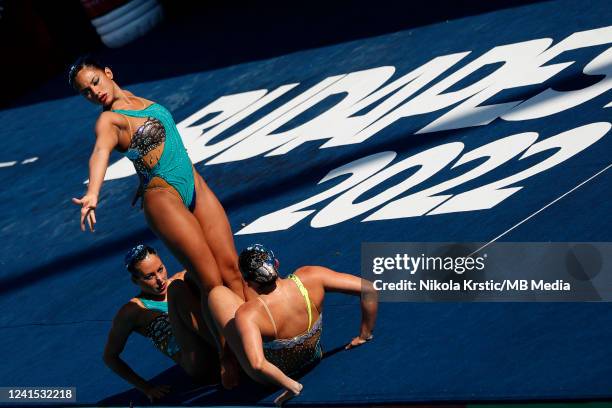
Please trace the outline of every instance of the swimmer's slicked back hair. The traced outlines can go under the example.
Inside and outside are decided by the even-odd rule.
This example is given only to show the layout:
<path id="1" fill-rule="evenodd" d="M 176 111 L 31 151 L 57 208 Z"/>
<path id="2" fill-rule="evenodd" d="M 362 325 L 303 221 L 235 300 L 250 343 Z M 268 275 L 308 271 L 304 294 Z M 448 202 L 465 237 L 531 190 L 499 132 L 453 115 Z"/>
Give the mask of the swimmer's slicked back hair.
<path id="1" fill-rule="evenodd" d="M 68 68 L 68 82 L 71 87 L 75 90 L 75 80 L 77 75 L 83 68 L 88 67 L 92 67 L 104 70 L 105 66 L 103 65 L 97 60 L 89 55 L 85 55 L 80 57 Z"/>
<path id="2" fill-rule="evenodd" d="M 245 280 L 249 282 L 256 282 L 265 286 L 272 284 L 278 279 L 278 261 L 275 257 L 272 251 L 259 244 L 255 244 L 248 247 L 241 252 L 239 256 L 239 268 Z"/>
<path id="3" fill-rule="evenodd" d="M 136 266 L 139 262 L 143 260 L 150 254 L 157 254 L 155 249 L 147 245 L 139 244 L 130 249 L 126 255 L 125 254 L 124 263 L 126 268 L 132 275 L 137 276 L 138 272 Z"/>

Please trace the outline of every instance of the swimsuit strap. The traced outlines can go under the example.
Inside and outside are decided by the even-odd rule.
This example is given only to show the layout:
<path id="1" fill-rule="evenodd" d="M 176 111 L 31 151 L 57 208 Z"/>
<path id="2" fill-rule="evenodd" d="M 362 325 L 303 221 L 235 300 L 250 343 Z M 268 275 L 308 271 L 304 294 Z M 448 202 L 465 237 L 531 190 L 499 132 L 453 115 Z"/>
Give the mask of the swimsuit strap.
<path id="1" fill-rule="evenodd" d="M 129 128 L 130 132 L 129 134 L 131 139 L 133 133 L 130 121 L 129 122 L 128 115 L 124 112 L 133 112 L 137 110 L 124 110 L 119 109 L 117 110 L 110 110 L 112 111 L 120 114 L 125 117 L 128 123 Z M 136 97 L 133 98 L 136 98 L 144 107 L 145 103 L 140 98 Z M 148 107 L 146 107 L 142 109 L 143 110 L 147 108 Z M 140 109 L 136 111 L 141 111 Z"/>
<path id="2" fill-rule="evenodd" d="M 311 300 L 310 302 L 308 291 L 301 281 L 298 276 L 294 274 L 291 274 L 287 277 L 295 283 L 299 290 L 305 301 L 307 306 L 308 318 L 308 327 L 307 331 L 309 331 L 312 325 L 312 319 Z"/>
<path id="3" fill-rule="evenodd" d="M 130 141 L 133 134 L 131 123 L 129 119 L 128 120 L 128 115 L 116 111 L 114 112 L 118 113 L 123 116 L 126 120 L 128 124 L 129 129 Z"/>
<path id="4" fill-rule="evenodd" d="M 274 319 L 268 306 L 264 300 L 260 297 L 258 296 L 257 298 L 263 305 L 268 315 L 273 326 L 275 338 L 277 338 L 278 337 L 277 332 L 277 328 Z"/>
<path id="5" fill-rule="evenodd" d="M 149 114 L 151 111 L 156 112 L 161 108 L 157 103 L 153 103 L 145 108 L 139 110 L 119 109 L 110 110 L 112 111 L 126 116 L 138 117 L 142 117 L 153 116 Z"/>

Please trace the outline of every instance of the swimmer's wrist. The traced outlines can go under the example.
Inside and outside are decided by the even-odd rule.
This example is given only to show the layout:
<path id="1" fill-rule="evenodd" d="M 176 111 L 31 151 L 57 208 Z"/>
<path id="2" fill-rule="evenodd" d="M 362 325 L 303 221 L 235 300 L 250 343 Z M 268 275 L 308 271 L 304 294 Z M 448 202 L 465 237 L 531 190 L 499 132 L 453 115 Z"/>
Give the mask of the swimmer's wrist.
<path id="1" fill-rule="evenodd" d="M 98 192 L 94 191 L 88 189 L 86 193 L 86 195 L 94 198 L 97 200 L 99 196 L 99 190 Z"/>

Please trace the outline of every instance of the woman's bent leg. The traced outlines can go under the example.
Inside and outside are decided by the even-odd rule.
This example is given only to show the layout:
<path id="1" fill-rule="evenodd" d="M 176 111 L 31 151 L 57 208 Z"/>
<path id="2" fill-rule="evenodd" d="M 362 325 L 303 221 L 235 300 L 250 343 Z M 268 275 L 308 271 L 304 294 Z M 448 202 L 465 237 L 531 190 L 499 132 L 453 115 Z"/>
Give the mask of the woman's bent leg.
<path id="1" fill-rule="evenodd" d="M 227 381 L 237 383 L 240 371 L 239 362 L 246 357 L 242 351 L 242 344 L 235 330 L 232 330 L 235 314 L 237 310 L 244 302 L 241 298 L 228 288 L 224 286 L 218 286 L 209 292 L 208 301 L 208 306 L 212 317 L 219 333 L 223 334 L 226 341 L 225 346 L 231 350 L 226 350 L 223 357 L 226 360 L 221 362 L 222 366 L 222 378 L 224 374 L 224 370 L 226 370 Z M 227 331 L 228 337 L 224 336 Z"/>
<path id="2" fill-rule="evenodd" d="M 245 302 L 236 295 L 236 294 L 227 288 L 222 286 L 219 286 L 210 292 L 208 299 L 208 305 L 214 321 L 219 331 L 222 332 L 233 318 L 234 319 L 236 311 Z"/>
<path id="3" fill-rule="evenodd" d="M 173 331 L 180 347 L 180 354 L 177 363 L 192 377 L 198 382 L 207 383 L 219 382 L 219 362 L 212 334 L 204 322 L 200 307 L 200 299 L 194 295 L 185 282 L 181 280 L 173 280 L 168 289 L 168 312 Z"/>

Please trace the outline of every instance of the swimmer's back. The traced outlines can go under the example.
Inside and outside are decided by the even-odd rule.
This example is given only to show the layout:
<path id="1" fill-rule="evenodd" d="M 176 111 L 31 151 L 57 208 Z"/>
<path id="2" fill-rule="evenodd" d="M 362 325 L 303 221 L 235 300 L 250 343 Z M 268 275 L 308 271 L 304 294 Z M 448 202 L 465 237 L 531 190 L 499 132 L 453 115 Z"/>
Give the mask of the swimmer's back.
<path id="1" fill-rule="evenodd" d="M 280 289 L 274 297 L 266 295 L 260 296 L 270 311 L 271 317 L 267 313 L 263 304 L 255 298 L 244 305 L 244 309 L 249 309 L 257 315 L 257 321 L 265 341 L 280 339 L 286 339 L 301 335 L 309 330 L 309 317 L 306 299 L 295 282 L 290 279 L 282 279 Z M 322 270 L 327 269 L 317 266 L 305 266 L 297 269 L 294 273 L 300 280 L 306 290 L 311 307 L 311 316 L 310 325 L 314 324 L 320 315 L 324 297 L 324 288 L 321 282 L 321 276 Z M 274 335 L 274 325 L 276 325 L 277 336 Z M 274 324 L 270 320 L 274 318 Z"/>

